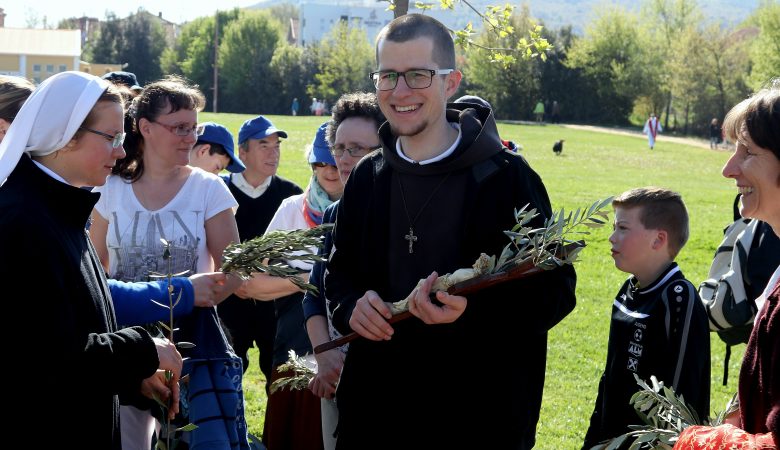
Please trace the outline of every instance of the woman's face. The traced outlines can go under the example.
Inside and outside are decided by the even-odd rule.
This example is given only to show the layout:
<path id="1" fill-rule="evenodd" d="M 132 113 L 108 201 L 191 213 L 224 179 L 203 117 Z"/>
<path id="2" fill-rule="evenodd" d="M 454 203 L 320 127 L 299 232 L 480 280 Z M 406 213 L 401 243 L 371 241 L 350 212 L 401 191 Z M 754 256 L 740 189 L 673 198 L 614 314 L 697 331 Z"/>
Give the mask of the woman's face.
<path id="1" fill-rule="evenodd" d="M 162 114 L 153 121 L 143 118 L 140 122 L 141 132 L 144 138 L 144 164 L 155 164 L 159 162 L 166 166 L 181 166 L 189 164 L 191 151 L 197 140 L 197 136 L 195 130 L 197 126 L 197 111 L 182 109 L 168 114 Z M 183 133 L 189 130 L 188 134 L 182 136 L 176 133 Z"/>
<path id="2" fill-rule="evenodd" d="M 722 171 L 723 176 L 735 179 L 738 190 L 741 195 L 740 212 L 743 217 L 755 218 L 769 223 L 775 231 L 780 230 L 780 161 L 770 150 L 756 146 L 743 125 L 740 136 L 737 142 L 736 151 L 727 162 Z"/>
<path id="3" fill-rule="evenodd" d="M 339 172 L 336 166 L 330 164 L 320 167 L 316 165 L 313 165 L 314 172 L 317 180 L 320 185 L 327 193 L 330 199 L 335 201 L 339 199 L 343 192 L 344 186 L 339 176 Z"/>
<path id="4" fill-rule="evenodd" d="M 125 152 L 122 146 L 114 148 L 111 140 L 107 137 L 90 132 L 82 131 L 77 139 L 72 140 L 64 149 L 58 151 L 57 157 L 61 159 L 63 169 L 57 172 L 70 183 L 75 186 L 99 186 L 104 184 L 117 160 L 125 157 Z M 108 101 L 100 101 L 93 107 L 92 116 L 98 119 L 85 127 L 112 136 L 124 131 L 124 116 L 123 109 L 120 104 Z"/>

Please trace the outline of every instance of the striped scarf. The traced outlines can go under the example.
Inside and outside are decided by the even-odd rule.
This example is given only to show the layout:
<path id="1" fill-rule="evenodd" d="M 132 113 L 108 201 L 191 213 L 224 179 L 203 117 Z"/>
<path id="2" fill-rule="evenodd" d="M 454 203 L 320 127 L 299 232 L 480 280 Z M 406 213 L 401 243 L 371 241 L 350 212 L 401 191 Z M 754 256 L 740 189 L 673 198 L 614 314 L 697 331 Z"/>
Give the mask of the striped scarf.
<path id="1" fill-rule="evenodd" d="M 303 214 L 309 228 L 322 224 L 323 216 L 325 209 L 333 202 L 325 191 L 316 180 L 316 175 L 313 175 L 304 195 Z"/>

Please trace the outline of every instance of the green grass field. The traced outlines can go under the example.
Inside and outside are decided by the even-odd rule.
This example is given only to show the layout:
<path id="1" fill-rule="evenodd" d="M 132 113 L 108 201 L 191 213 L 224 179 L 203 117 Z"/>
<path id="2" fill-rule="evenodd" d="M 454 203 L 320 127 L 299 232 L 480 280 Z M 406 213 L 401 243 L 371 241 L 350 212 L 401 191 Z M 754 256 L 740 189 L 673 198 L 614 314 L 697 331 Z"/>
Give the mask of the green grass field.
<path id="1" fill-rule="evenodd" d="M 681 192 L 690 213 L 691 237 L 677 260 L 689 280 L 698 285 L 706 276 L 712 256 L 722 236 L 722 230 L 731 220 L 733 199 L 736 194 L 733 181 L 723 178 L 719 172 L 730 154 L 686 145 L 658 142 L 654 151 L 649 151 L 644 138 L 570 129 L 560 126 L 538 126 L 499 124 L 500 135 L 523 145 L 523 154 L 545 182 L 554 208 L 571 210 L 634 187 L 655 185 Z M 612 299 L 627 275 L 615 269 L 610 256 L 608 238 L 611 226 L 596 230 L 587 238 L 588 244 L 576 266 L 578 275 L 577 308 L 551 331 L 549 338 L 548 366 L 543 405 L 537 435 L 537 449 L 579 449 L 587 427 L 605 358 Z M 282 160 L 279 173 L 304 187 L 311 173 L 303 158 L 304 147 L 310 143 L 323 118 L 311 117 L 268 116 L 277 127 L 288 132 L 290 136 L 282 145 Z M 729 386 L 721 386 L 724 346 L 713 333 L 712 338 L 712 411 L 720 410 L 735 391 L 744 345 L 736 348 L 731 358 Z M 256 366 L 256 352 L 244 382 L 250 432 L 261 435 L 265 403 L 262 376 Z M 202 113 L 200 119 L 220 122 L 236 133 L 242 122 L 250 116 Z M 561 156 L 555 156 L 551 149 L 553 142 L 565 138 L 564 150 Z"/>

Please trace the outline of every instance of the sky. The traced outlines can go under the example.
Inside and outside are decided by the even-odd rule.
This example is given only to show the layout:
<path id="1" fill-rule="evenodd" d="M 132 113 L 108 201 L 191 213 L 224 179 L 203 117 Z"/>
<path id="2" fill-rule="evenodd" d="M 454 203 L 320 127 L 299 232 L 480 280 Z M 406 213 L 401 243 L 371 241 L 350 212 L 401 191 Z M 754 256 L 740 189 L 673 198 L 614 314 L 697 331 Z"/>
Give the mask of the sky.
<path id="1" fill-rule="evenodd" d="M 154 14 L 161 12 L 164 19 L 177 23 L 181 23 L 199 17 L 213 14 L 218 6 L 222 10 L 231 9 L 235 7 L 245 7 L 257 4 L 260 0 L 159 0 L 155 1 L 145 0 L 129 0 L 117 2 L 112 2 L 89 0 L 35 0 L 27 1 L 13 0 L 0 3 L 6 14 L 5 27 L 27 27 L 31 18 L 37 18 L 37 27 L 41 27 L 45 16 L 47 24 L 55 26 L 63 18 L 87 16 L 104 19 L 107 11 L 115 13 L 119 17 L 125 17 L 136 11 L 141 7 Z"/>

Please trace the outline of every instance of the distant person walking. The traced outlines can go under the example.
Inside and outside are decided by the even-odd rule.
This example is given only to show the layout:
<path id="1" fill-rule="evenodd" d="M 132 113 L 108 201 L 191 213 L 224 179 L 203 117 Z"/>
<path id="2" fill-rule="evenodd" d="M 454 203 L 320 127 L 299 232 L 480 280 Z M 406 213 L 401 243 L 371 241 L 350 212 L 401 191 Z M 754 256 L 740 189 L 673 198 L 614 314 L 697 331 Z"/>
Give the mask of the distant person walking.
<path id="1" fill-rule="evenodd" d="M 297 116 L 297 114 L 299 110 L 300 105 L 298 100 L 297 97 L 293 99 L 291 106 L 291 110 L 292 116 Z"/>
<path id="2" fill-rule="evenodd" d="M 713 118 L 711 122 L 709 127 L 710 139 L 710 149 L 717 149 L 719 144 L 723 142 L 722 133 L 722 128 L 717 118 Z"/>
<path id="3" fill-rule="evenodd" d="M 560 123 L 560 105 L 557 101 L 553 101 L 552 107 L 551 118 L 551 123 L 556 124 Z"/>
<path id="4" fill-rule="evenodd" d="M 538 123 L 542 123 L 545 111 L 545 107 L 543 102 L 540 99 L 535 106 L 533 113 L 535 116 L 537 124 Z"/>
<path id="5" fill-rule="evenodd" d="M 643 130 L 643 132 L 647 135 L 648 139 L 649 148 L 652 150 L 654 146 L 657 135 L 659 132 L 663 131 L 660 122 L 654 113 L 651 113 L 649 119 L 645 123 Z"/>

